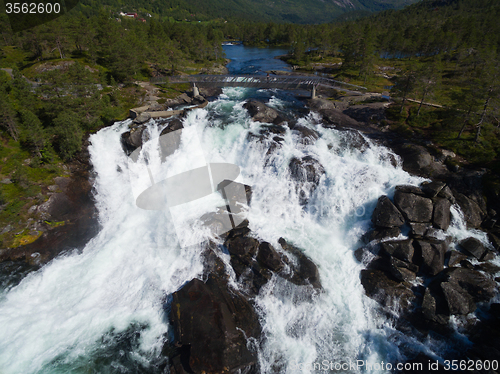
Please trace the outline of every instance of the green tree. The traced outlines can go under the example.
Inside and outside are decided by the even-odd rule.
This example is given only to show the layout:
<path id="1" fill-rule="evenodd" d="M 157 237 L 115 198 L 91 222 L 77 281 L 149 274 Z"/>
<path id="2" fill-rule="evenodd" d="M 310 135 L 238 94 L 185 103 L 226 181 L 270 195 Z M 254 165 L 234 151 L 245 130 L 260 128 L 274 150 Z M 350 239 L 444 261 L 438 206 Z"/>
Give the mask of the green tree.
<path id="1" fill-rule="evenodd" d="M 39 118 L 35 114 L 28 110 L 22 110 L 20 114 L 21 114 L 21 125 L 20 140 L 21 144 L 27 148 L 38 157 L 41 158 L 43 157 L 42 150 L 47 146 L 48 142 L 47 136 Z"/>

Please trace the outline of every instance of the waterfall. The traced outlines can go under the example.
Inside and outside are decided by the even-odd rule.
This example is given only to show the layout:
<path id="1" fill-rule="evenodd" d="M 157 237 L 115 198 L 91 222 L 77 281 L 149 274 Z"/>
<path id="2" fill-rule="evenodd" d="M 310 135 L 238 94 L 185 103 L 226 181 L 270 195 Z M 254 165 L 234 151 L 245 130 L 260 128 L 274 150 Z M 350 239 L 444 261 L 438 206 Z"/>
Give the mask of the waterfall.
<path id="1" fill-rule="evenodd" d="M 287 128 L 280 146 L 269 152 L 272 136 L 265 139 L 254 137 L 264 125 L 251 120 L 243 105 L 245 98 L 261 94 L 257 90 L 227 88 L 219 98 L 204 108 L 190 111 L 184 122 L 181 146 L 168 162 L 170 173 L 175 174 L 209 163 L 229 163 L 239 166 L 241 175 L 235 180 L 253 187 L 252 203 L 246 215 L 253 234 L 279 248 L 278 239 L 282 237 L 298 246 L 318 267 L 324 291 L 310 299 L 301 294 L 300 287 L 274 276 L 254 300 L 262 322 L 264 339 L 258 353 L 262 373 L 315 372 L 318 363 L 364 360 L 367 364 L 402 359 L 398 344 L 399 334 L 376 311 L 374 301 L 366 297 L 359 280 L 360 265 L 352 254 L 360 245 L 360 238 L 369 228 L 371 215 L 380 194 L 393 195 L 395 185 L 406 184 L 418 185 L 422 180 L 403 171 L 390 150 L 352 133 L 322 127 L 315 115 L 297 116 L 299 125 L 318 131 L 320 137 L 312 144 L 303 143 L 297 133 Z M 211 212 L 223 201 L 217 193 L 180 207 L 163 210 L 142 210 L 134 203 L 141 186 L 132 180 L 130 163 L 120 144 L 120 135 L 129 129 L 130 120 L 103 129 L 91 136 L 89 150 L 96 175 L 95 197 L 102 229 L 81 251 L 65 254 L 23 279 L 20 284 L 0 294 L 0 373 L 75 373 L 92 372 L 149 373 L 156 372 L 162 344 L 169 332 L 164 306 L 166 296 L 176 291 L 186 282 L 203 274 L 202 256 L 203 244 L 211 235 L 201 227 L 193 226 L 188 229 L 177 225 L 184 215 Z M 326 172 L 303 207 L 288 168 L 290 159 L 310 156 L 319 161 Z M 268 93 L 269 105 L 287 111 L 291 104 L 277 92 Z M 148 123 L 149 138 L 158 137 L 162 127 L 153 120 Z M 183 246 L 179 241 L 186 237 L 194 238 L 189 246 Z"/>

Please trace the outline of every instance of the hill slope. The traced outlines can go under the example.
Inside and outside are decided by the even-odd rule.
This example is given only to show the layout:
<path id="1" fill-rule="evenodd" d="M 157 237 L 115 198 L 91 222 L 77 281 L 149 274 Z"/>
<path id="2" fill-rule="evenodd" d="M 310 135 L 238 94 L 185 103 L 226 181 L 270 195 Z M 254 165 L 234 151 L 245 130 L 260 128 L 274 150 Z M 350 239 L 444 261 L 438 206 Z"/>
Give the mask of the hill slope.
<path id="1" fill-rule="evenodd" d="M 250 21 L 306 23 L 316 24 L 320 23 L 331 22 L 340 15 L 351 12 L 366 11 L 370 12 L 403 7 L 419 0 L 155 0 L 151 1 L 141 0 L 106 0 L 99 2 L 92 0 L 82 0 L 82 7 L 88 9 L 98 9 L 98 3 L 109 6 L 116 10 L 148 12 L 164 17 L 170 17 L 180 20 L 206 20 L 218 18 L 230 19 L 235 18 L 245 19 Z"/>

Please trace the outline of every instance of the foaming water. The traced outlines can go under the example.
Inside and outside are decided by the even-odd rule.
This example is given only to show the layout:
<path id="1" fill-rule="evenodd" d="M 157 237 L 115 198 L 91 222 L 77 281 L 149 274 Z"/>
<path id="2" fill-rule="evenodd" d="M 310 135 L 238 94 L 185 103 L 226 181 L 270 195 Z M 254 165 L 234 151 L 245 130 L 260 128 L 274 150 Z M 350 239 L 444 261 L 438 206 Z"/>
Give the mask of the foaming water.
<path id="1" fill-rule="evenodd" d="M 320 137 L 313 145 L 304 144 L 297 133 L 287 128 L 280 146 L 269 152 L 272 140 L 248 136 L 258 132 L 262 125 L 252 121 L 243 106 L 243 100 L 253 95 L 263 95 L 255 90 L 226 88 L 220 98 L 205 108 L 191 111 L 185 120 L 181 147 L 172 157 L 167 173 L 175 174 L 199 166 L 201 153 L 205 162 L 226 162 L 238 165 L 242 169 L 237 181 L 253 186 L 252 204 L 247 214 L 253 234 L 269 242 L 279 250 L 278 238 L 282 237 L 300 248 L 318 265 L 323 291 L 312 296 L 305 289 L 274 276 L 255 299 L 265 335 L 259 345 L 259 364 L 263 373 L 316 372 L 319 363 L 364 360 L 370 364 L 397 360 L 402 357 L 398 347 L 400 337 L 385 320 L 375 312 L 374 301 L 366 297 L 359 280 L 360 266 L 353 257 L 361 236 L 370 226 L 370 217 L 380 194 L 392 195 L 397 184 L 419 184 L 422 180 L 403 171 L 390 151 L 357 134 L 322 128 L 313 115 L 299 119 L 298 124 L 318 131 Z M 193 231 L 177 227 L 175 222 L 191 212 L 191 208 L 173 212 L 140 210 L 134 202 L 140 189 L 148 186 L 132 182 L 140 171 L 135 171 L 120 146 L 120 135 L 128 129 L 129 121 L 123 121 L 92 135 L 89 150 L 96 175 L 95 194 L 102 230 L 81 252 L 59 257 L 3 295 L 0 301 L 0 365 L 2 373 L 155 372 L 161 347 L 169 328 L 164 309 L 165 296 L 174 292 L 193 277 L 200 277 L 203 269 L 200 256 L 203 244 L 183 248 L 179 243 L 178 237 L 194 236 L 196 243 L 207 239 L 207 233 L 200 228 Z M 301 206 L 295 182 L 290 177 L 288 166 L 291 159 L 312 156 L 323 165 L 325 172 L 306 206 Z M 280 92 L 266 92 L 269 104 L 280 110 L 288 110 L 290 104 Z M 222 202 L 217 194 L 197 203 L 197 214 L 214 210 Z M 148 126 L 150 138 L 156 138 L 162 129 L 152 120 Z M 151 162 L 152 174 L 160 173 L 161 165 Z M 451 229 L 463 233 L 459 218 Z M 193 150 L 195 136 L 199 147 Z M 381 372 L 369 369 L 360 371 Z"/>

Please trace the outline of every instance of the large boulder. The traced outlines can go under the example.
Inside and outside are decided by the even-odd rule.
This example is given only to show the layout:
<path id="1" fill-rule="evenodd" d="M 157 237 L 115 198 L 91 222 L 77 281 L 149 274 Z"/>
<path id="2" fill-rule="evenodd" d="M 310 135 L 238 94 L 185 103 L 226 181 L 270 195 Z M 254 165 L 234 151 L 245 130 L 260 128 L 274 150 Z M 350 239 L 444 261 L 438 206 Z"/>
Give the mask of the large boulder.
<path id="1" fill-rule="evenodd" d="M 294 267 L 292 277 L 288 279 L 293 283 L 299 285 L 306 285 L 310 284 L 317 289 L 321 289 L 322 287 L 320 280 L 319 272 L 317 267 L 312 260 L 311 260 L 297 247 L 287 242 L 284 238 L 280 238 L 278 241 L 284 250 L 290 253 L 296 257 L 298 261 L 298 267 Z"/>
<path id="2" fill-rule="evenodd" d="M 464 215 L 465 220 L 468 228 L 478 228 L 481 224 L 485 216 L 484 212 L 483 212 L 479 206 L 475 201 L 460 193 L 455 193 L 454 195 L 457 203 L 461 209 Z"/>
<path id="3" fill-rule="evenodd" d="M 315 159 L 311 156 L 306 156 L 300 159 L 294 157 L 290 160 L 289 165 L 290 172 L 293 179 L 300 182 L 309 182 L 316 186 L 319 184 L 321 178 L 325 173 L 324 167 L 322 166 L 320 162 Z"/>
<path id="4" fill-rule="evenodd" d="M 442 292 L 446 303 L 448 307 L 448 311 L 450 315 L 466 315 L 475 311 L 476 309 L 476 305 L 471 295 L 465 290 L 456 283 L 452 282 L 441 282 L 440 287 Z"/>
<path id="5" fill-rule="evenodd" d="M 257 362 L 257 354 L 248 348 L 248 339 L 253 338 L 258 339 L 261 333 L 258 316 L 252 306 L 246 298 L 235 290 L 229 290 L 227 282 L 213 275 L 209 275 L 206 282 L 196 279 L 192 280 L 172 295 L 170 317 L 174 331 L 175 345 L 180 356 L 172 358 L 172 371 L 179 373 L 200 373 L 204 372 L 217 373 L 235 373 L 241 370 L 256 370 Z"/>
<path id="6" fill-rule="evenodd" d="M 312 110 L 317 111 L 328 109 L 336 109 L 336 107 L 335 102 L 326 99 L 320 98 L 316 98 L 308 101 L 309 108 Z"/>
<path id="7" fill-rule="evenodd" d="M 394 202 L 396 206 L 403 214 L 406 219 L 411 222 L 431 222 L 433 210 L 433 204 L 431 199 L 420 196 L 415 194 L 409 193 L 404 193 L 399 190 L 396 190 L 394 198 Z"/>
<path id="8" fill-rule="evenodd" d="M 256 100 L 250 100 L 244 104 L 243 107 L 248 110 L 250 115 L 254 121 L 269 123 L 273 123 L 275 121 L 279 114 L 275 109 L 271 108 L 264 104 Z"/>
<path id="9" fill-rule="evenodd" d="M 291 177 L 298 182 L 297 187 L 299 192 L 300 204 L 303 205 L 307 204 L 309 195 L 313 193 L 317 187 L 322 176 L 326 173 L 324 168 L 319 161 L 318 161 L 311 156 L 306 156 L 301 159 L 294 157 L 289 161 L 289 166 Z"/>
<path id="10" fill-rule="evenodd" d="M 361 270 L 361 281 L 366 293 L 369 297 L 374 299 L 384 306 L 389 307 L 400 306 L 404 308 L 409 306 L 415 297 L 413 293 L 409 288 L 409 284 L 401 283 L 393 279 L 382 270 L 372 269 Z"/>
<path id="11" fill-rule="evenodd" d="M 136 148 L 142 147 L 143 143 L 143 134 L 146 130 L 146 127 L 141 125 L 142 126 L 133 126 L 128 132 L 122 133 L 121 138 L 121 144 L 124 151 L 129 156 Z"/>
<path id="12" fill-rule="evenodd" d="M 444 266 L 444 259 L 447 248 L 446 243 L 441 241 L 433 241 L 433 242 L 421 240 L 415 240 L 416 246 L 421 258 L 419 262 L 421 271 L 425 274 L 433 276 L 437 274 L 443 270 Z"/>
<path id="13" fill-rule="evenodd" d="M 433 159 L 431 155 L 424 147 L 412 144 L 409 144 L 402 147 L 399 153 L 403 160 L 403 166 L 405 170 L 410 171 L 419 172 L 423 169 L 431 165 Z"/>
<path id="14" fill-rule="evenodd" d="M 478 271 L 464 268 L 448 268 L 443 273 L 446 281 L 457 284 L 469 293 L 473 298 L 475 302 L 489 301 L 496 293 L 496 282 Z"/>
<path id="15" fill-rule="evenodd" d="M 442 198 L 435 198 L 434 203 L 433 215 L 432 220 L 434 227 L 438 228 L 445 231 L 448 229 L 451 221 L 451 213 L 450 211 L 451 203 L 448 199 Z"/>
<path id="16" fill-rule="evenodd" d="M 409 240 L 393 241 L 387 241 L 380 244 L 380 249 L 381 253 L 389 255 L 394 257 L 400 260 L 408 262 L 412 262 L 414 254 L 413 240 Z"/>
<path id="17" fill-rule="evenodd" d="M 424 295 L 422 306 L 424 314 L 428 319 L 445 324 L 449 315 L 465 315 L 476 311 L 476 303 L 490 300 L 495 294 L 496 283 L 479 272 L 471 269 L 461 268 L 447 268 L 436 277 L 430 284 Z"/>
<path id="18" fill-rule="evenodd" d="M 387 196 L 381 196 L 378 200 L 377 205 L 372 215 L 372 221 L 375 226 L 385 228 L 390 228 L 402 226 L 405 222 L 402 214 L 391 201 Z"/>
<path id="19" fill-rule="evenodd" d="M 327 127 L 341 128 L 346 127 L 359 128 L 360 126 L 359 122 L 345 114 L 341 110 L 335 109 L 322 109 L 318 111 L 322 117 L 324 126 Z"/>
<path id="20" fill-rule="evenodd" d="M 483 244 L 477 239 L 472 237 L 467 238 L 467 239 L 460 241 L 460 245 L 465 251 L 467 253 L 475 257 L 476 259 L 481 260 L 487 251 Z"/>

